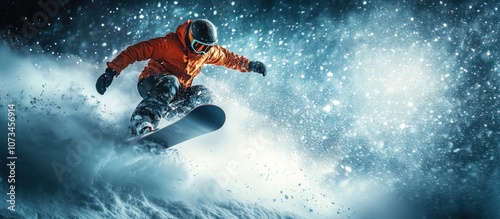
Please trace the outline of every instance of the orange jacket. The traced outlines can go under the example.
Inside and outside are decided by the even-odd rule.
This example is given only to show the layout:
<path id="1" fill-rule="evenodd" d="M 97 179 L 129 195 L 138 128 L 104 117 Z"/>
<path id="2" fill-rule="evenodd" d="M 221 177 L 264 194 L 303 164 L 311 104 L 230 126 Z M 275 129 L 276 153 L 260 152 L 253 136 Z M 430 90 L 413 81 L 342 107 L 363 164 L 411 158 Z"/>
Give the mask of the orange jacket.
<path id="1" fill-rule="evenodd" d="M 179 26 L 178 26 L 175 33 L 171 32 L 164 36 L 137 43 L 137 44 L 130 46 L 120 53 L 117 57 L 107 64 L 107 66 L 114 69 L 118 74 L 129 65 L 137 61 L 150 60 L 140 75 L 139 80 L 150 76 L 154 74 L 168 74 L 175 75 L 179 80 L 181 86 L 185 88 L 190 87 L 194 78 L 200 74 L 203 64 L 214 64 L 219 66 L 223 66 L 243 72 L 249 72 L 248 67 L 249 60 L 242 56 L 236 54 L 218 45 L 214 46 L 210 51 L 202 55 L 192 52 L 188 47 L 185 40 L 189 25 L 192 21 L 188 20 Z"/>

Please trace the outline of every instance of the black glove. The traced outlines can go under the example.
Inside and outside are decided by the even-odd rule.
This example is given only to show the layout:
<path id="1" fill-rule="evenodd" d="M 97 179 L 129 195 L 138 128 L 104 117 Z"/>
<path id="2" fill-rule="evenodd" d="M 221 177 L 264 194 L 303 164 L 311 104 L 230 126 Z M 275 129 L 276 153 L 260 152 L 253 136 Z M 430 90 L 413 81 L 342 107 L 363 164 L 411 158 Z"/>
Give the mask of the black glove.
<path id="1" fill-rule="evenodd" d="M 107 68 L 104 74 L 101 75 L 98 79 L 96 83 L 96 88 L 98 93 L 102 95 L 105 93 L 107 87 L 109 87 L 113 80 L 113 77 L 117 75 L 117 73 L 114 69 L 110 68 Z"/>
<path id="2" fill-rule="evenodd" d="M 262 74 L 264 76 L 268 75 L 267 74 L 267 70 L 265 64 L 259 61 L 250 61 L 248 67 L 248 68 L 250 71 Z"/>

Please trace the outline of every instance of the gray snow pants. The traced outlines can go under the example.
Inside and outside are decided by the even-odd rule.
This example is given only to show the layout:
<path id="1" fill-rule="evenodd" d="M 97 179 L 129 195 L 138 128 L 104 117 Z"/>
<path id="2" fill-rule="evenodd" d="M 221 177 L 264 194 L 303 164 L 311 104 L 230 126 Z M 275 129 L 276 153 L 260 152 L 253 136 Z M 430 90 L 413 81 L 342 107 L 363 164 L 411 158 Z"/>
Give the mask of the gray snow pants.
<path id="1" fill-rule="evenodd" d="M 200 85 L 192 86 L 188 88 L 181 88 L 177 76 L 171 75 L 162 75 L 158 74 L 140 80 L 137 85 L 139 93 L 143 99 L 136 108 L 131 117 L 131 125 L 132 131 L 134 126 L 144 121 L 150 122 L 156 129 L 159 122 L 162 117 L 169 119 L 177 115 L 181 115 L 186 113 L 197 106 L 210 103 L 212 102 L 212 96 L 210 91 L 204 86 Z"/>

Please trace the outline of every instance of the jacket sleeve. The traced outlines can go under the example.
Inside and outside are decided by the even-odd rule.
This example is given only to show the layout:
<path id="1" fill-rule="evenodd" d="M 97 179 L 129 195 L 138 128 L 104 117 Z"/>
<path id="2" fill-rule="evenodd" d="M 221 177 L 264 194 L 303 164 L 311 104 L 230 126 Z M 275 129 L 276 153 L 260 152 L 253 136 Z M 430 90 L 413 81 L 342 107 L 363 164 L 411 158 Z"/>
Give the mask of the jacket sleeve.
<path id="1" fill-rule="evenodd" d="M 129 65 L 135 62 L 144 60 L 153 59 L 160 57 L 162 53 L 168 49 L 168 43 L 166 37 L 160 37 L 149 40 L 140 42 L 134 45 L 128 47 L 124 50 L 114 59 L 110 62 L 107 62 L 107 66 L 114 69 L 118 74 Z"/>
<path id="2" fill-rule="evenodd" d="M 212 50 L 210 56 L 205 63 L 210 64 L 214 64 L 220 66 L 222 66 L 243 72 L 249 72 L 248 65 L 250 61 L 249 60 L 249 59 L 243 56 L 234 53 L 225 48 L 218 45 L 217 45 L 212 48 Z"/>

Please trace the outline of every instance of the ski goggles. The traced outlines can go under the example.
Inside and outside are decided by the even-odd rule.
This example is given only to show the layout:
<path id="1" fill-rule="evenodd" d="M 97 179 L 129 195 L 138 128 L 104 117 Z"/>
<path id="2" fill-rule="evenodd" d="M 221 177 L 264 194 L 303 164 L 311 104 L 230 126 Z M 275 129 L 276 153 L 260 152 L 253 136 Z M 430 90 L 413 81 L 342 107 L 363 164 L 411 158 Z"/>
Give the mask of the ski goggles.
<path id="1" fill-rule="evenodd" d="M 191 48 L 195 53 L 200 54 L 204 54 L 208 52 L 212 47 L 213 46 L 217 44 L 215 43 L 210 44 L 204 43 L 193 38 L 191 31 L 188 31 L 189 41 L 190 39 L 191 45 L 190 43 Z"/>

